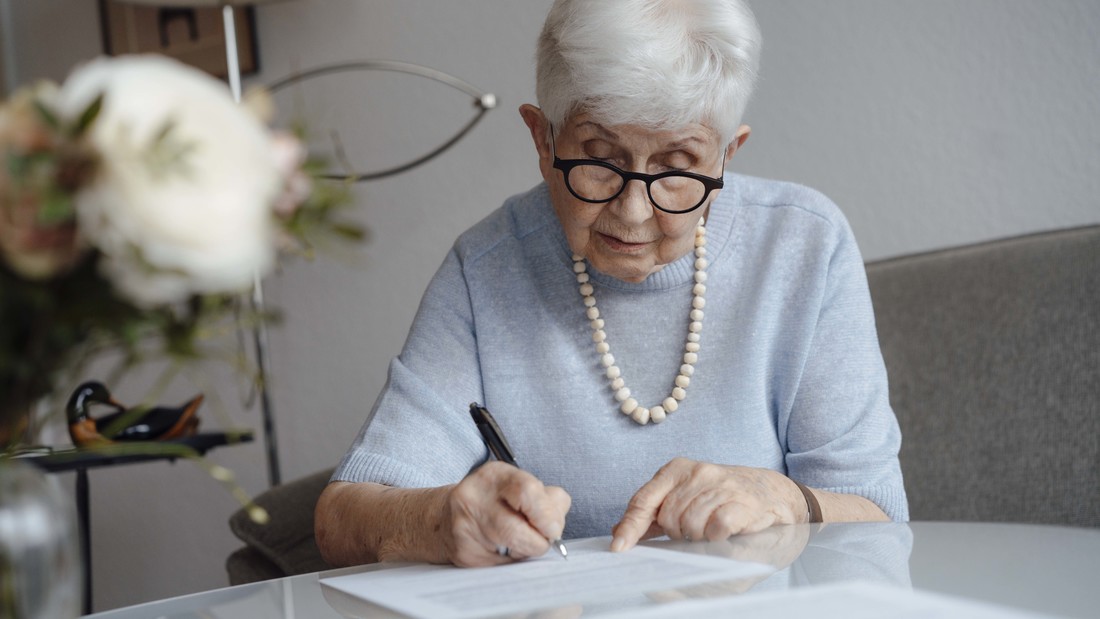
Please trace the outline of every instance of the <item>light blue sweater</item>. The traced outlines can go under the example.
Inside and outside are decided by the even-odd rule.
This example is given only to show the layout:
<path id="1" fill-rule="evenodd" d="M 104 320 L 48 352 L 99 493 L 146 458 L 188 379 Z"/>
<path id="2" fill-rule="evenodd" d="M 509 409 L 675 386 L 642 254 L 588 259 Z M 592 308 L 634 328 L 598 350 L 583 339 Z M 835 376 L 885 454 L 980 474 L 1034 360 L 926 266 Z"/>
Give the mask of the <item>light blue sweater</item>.
<path id="1" fill-rule="evenodd" d="M 497 419 L 523 467 L 548 484 L 562 486 L 572 497 L 565 538 L 610 534 L 632 494 L 673 457 L 774 469 L 815 488 L 865 496 L 896 520 L 908 520 L 908 511 L 898 459 L 900 432 L 888 400 L 886 374 L 878 344 L 863 263 L 848 224 L 836 206 L 819 193 L 797 185 L 727 174 L 725 187 L 712 204 L 707 227 L 709 268 L 701 349 L 686 400 L 663 424 L 640 426 L 620 412 L 601 367 L 572 268 L 571 254 L 543 184 L 510 200 L 459 238 L 427 289 L 402 352 L 391 364 L 388 381 L 363 429 L 335 472 L 334 480 L 369 481 L 400 487 L 428 487 L 455 483 L 489 456 L 467 411 L 469 402 L 482 402 Z M 690 254 L 635 285 L 590 270 L 609 343 L 630 389 L 642 405 L 653 406 L 668 396 L 680 365 L 692 296 L 693 258 Z"/>

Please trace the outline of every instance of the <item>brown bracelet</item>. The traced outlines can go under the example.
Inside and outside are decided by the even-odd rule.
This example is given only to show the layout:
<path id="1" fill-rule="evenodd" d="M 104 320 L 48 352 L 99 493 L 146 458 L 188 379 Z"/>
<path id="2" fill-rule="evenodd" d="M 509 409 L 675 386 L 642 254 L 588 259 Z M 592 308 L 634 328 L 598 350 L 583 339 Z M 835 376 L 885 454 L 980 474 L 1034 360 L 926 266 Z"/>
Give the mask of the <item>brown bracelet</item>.
<path id="1" fill-rule="evenodd" d="M 808 509 L 808 523 L 823 523 L 823 518 L 821 508 L 816 498 L 807 486 L 793 479 L 790 480 L 797 486 L 804 496 Z"/>

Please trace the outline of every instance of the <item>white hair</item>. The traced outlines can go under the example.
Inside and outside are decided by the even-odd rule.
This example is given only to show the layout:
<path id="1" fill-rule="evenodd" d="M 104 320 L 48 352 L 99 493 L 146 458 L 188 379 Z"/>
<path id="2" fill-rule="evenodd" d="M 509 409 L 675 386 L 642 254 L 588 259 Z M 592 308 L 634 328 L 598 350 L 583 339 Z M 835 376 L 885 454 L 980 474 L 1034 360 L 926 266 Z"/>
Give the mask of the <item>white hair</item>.
<path id="1" fill-rule="evenodd" d="M 605 125 L 636 124 L 657 129 L 673 129 L 697 122 L 715 130 L 725 145 L 732 139 L 752 93 L 758 70 L 762 35 L 750 8 L 742 0 L 557 0 L 550 10 L 539 39 L 537 55 L 537 96 L 540 107 L 554 126 L 559 128 L 570 115 L 582 111 L 591 115 L 595 121 Z"/>

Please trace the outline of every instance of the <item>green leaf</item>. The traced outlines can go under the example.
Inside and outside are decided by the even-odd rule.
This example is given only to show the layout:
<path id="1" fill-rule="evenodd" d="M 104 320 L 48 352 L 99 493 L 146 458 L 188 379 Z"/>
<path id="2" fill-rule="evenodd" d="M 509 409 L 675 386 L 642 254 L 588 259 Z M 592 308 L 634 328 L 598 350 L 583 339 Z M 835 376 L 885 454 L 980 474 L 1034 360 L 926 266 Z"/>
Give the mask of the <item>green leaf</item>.
<path id="1" fill-rule="evenodd" d="M 73 216 L 73 211 L 72 204 L 69 198 L 66 194 L 55 191 L 50 191 L 45 196 L 40 210 L 37 215 L 37 219 L 40 224 L 47 226 L 55 225 L 70 220 Z"/>
<path id="2" fill-rule="evenodd" d="M 56 115 L 40 101 L 36 99 L 34 102 L 34 107 L 45 124 L 51 129 L 56 130 L 54 131 L 60 130 L 60 123 Z"/>
<path id="3" fill-rule="evenodd" d="M 358 241 L 362 241 L 366 236 L 365 230 L 361 227 L 353 224 L 341 223 L 332 223 L 332 229 L 335 234 L 349 240 Z"/>
<path id="4" fill-rule="evenodd" d="M 76 125 L 73 128 L 71 133 L 72 137 L 81 137 L 84 133 L 92 124 L 98 116 L 101 111 L 104 98 L 104 94 L 100 93 L 88 106 L 81 114 Z"/>

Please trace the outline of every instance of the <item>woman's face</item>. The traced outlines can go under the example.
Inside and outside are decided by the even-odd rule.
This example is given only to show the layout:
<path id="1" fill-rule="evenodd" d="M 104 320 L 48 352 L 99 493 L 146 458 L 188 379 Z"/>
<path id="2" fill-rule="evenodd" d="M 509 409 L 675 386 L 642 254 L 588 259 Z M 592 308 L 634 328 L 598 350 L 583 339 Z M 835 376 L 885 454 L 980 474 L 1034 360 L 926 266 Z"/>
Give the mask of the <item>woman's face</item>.
<path id="1" fill-rule="evenodd" d="M 560 129 L 553 145 L 549 142 L 546 119 L 538 108 L 526 104 L 519 110 L 530 130 L 540 156 L 540 168 L 550 190 L 552 203 L 572 251 L 584 257 L 599 271 L 628 282 L 640 282 L 652 273 L 692 251 L 694 247 L 694 233 L 700 217 L 704 217 L 717 192 L 712 192 L 701 207 L 688 213 L 669 214 L 651 206 L 644 182 L 629 182 L 617 197 L 607 203 L 588 203 L 575 198 L 566 187 L 562 172 L 553 168 L 554 148 L 560 159 L 594 159 L 610 163 L 623 170 L 652 174 L 672 170 L 690 171 L 712 177 L 720 177 L 725 164 L 748 135 L 748 127 L 743 125 L 729 147 L 719 144 L 719 136 L 707 126 L 695 124 L 676 130 L 653 130 L 634 125 L 602 126 L 583 113 L 570 117 Z"/>

